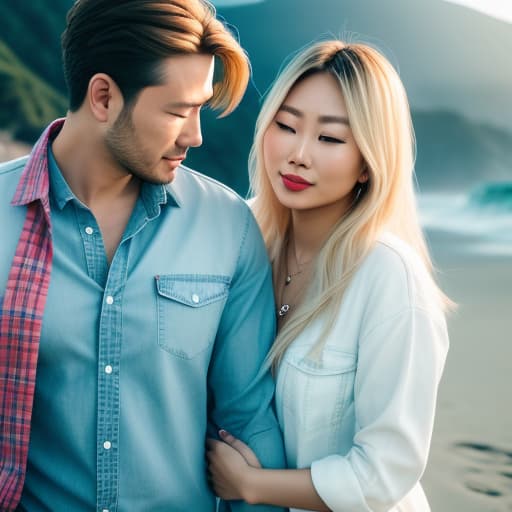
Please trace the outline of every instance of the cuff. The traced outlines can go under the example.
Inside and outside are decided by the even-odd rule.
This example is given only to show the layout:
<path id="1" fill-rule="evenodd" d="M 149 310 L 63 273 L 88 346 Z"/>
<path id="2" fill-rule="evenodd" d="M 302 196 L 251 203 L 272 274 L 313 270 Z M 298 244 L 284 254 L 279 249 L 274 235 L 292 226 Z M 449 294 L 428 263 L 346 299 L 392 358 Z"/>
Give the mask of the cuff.
<path id="1" fill-rule="evenodd" d="M 349 510 L 352 512 L 371 512 L 367 505 L 358 481 L 348 461 L 345 457 L 338 455 L 332 455 L 314 462 L 311 467 L 311 477 L 316 491 L 325 504 L 334 512 L 343 512 Z"/>

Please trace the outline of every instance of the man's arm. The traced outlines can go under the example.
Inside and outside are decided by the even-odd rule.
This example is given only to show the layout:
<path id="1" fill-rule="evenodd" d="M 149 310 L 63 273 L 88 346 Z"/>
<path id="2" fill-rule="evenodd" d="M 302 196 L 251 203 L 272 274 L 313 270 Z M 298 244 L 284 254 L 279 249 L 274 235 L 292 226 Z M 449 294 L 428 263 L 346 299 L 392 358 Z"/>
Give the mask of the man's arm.
<path id="1" fill-rule="evenodd" d="M 274 382 L 269 371 L 261 368 L 275 336 L 275 316 L 271 272 L 266 253 L 260 233 L 252 214 L 246 210 L 247 219 L 241 243 L 236 270 L 231 283 L 230 291 L 220 323 L 208 376 L 209 393 L 211 398 L 209 419 L 215 429 L 226 429 L 245 442 L 252 448 L 265 468 L 285 468 L 286 464 L 281 433 L 273 409 Z M 237 512 L 258 510 L 262 512 L 277 509 L 266 506 L 252 506 L 239 501 L 229 503 L 232 510 Z M 220 508 L 227 507 L 225 502 Z"/>

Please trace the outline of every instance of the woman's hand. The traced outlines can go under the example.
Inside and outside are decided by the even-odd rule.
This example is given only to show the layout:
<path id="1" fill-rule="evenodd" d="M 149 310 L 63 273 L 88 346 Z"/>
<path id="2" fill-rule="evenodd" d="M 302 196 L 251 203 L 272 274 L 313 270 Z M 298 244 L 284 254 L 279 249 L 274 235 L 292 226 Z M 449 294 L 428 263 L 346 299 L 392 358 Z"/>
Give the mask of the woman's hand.
<path id="1" fill-rule="evenodd" d="M 242 499 L 248 501 L 248 496 L 250 493 L 250 475 L 257 468 L 261 468 L 261 464 L 255 454 L 247 445 L 224 430 L 218 431 L 222 441 L 207 439 L 207 456 L 209 464 L 210 479 L 215 492 L 220 498 L 228 500 Z"/>

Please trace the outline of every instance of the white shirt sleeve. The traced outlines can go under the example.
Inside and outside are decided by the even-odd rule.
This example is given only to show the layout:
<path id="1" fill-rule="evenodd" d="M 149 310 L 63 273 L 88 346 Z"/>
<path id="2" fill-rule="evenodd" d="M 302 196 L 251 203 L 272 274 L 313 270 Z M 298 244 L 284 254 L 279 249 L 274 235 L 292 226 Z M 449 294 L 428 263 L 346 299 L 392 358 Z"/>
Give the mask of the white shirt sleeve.
<path id="1" fill-rule="evenodd" d="M 334 455 L 315 461 L 311 468 L 313 483 L 319 495 L 333 512 L 349 512 L 388 511 L 406 495 L 419 480 L 425 468 L 431 439 L 437 391 L 448 347 L 448 339 L 445 322 L 441 315 L 436 317 L 423 309 L 411 306 L 382 321 L 361 335 L 360 341 L 354 391 L 356 430 L 352 448 L 345 456 Z"/>

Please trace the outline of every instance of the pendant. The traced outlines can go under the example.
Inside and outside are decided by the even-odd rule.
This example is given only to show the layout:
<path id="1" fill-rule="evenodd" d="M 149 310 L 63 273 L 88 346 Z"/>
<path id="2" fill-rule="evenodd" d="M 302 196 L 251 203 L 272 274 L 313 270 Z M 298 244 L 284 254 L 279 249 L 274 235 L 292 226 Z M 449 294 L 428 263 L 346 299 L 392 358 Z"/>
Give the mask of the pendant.
<path id="1" fill-rule="evenodd" d="M 289 311 L 290 307 L 288 304 L 283 304 L 280 308 L 278 312 L 278 314 L 280 317 L 284 317 L 287 313 Z"/>
<path id="2" fill-rule="evenodd" d="M 285 281 L 285 285 L 287 285 L 291 282 L 292 278 L 291 275 L 287 275 Z"/>

